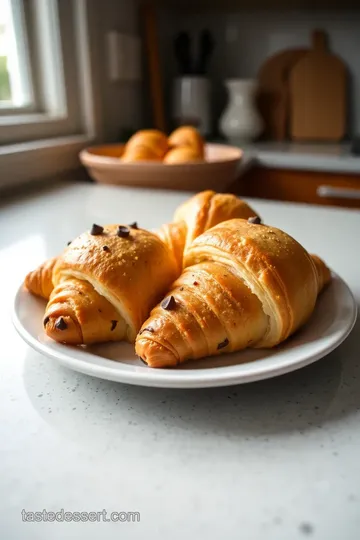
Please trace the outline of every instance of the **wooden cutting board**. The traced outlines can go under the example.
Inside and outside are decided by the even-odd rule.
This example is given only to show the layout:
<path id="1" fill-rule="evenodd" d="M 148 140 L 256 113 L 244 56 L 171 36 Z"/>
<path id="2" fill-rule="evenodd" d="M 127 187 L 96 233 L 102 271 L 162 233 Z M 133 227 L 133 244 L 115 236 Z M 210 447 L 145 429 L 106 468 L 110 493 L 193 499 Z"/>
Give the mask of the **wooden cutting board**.
<path id="1" fill-rule="evenodd" d="M 330 53 L 327 47 L 327 35 L 321 31 L 315 31 L 312 36 L 313 48 L 301 59 L 295 64 L 290 73 L 289 80 L 291 111 L 290 129 L 292 138 L 296 140 L 337 141 L 344 137 L 346 129 L 346 68 L 341 59 Z"/>
<path id="2" fill-rule="evenodd" d="M 258 74 L 258 94 L 257 98 L 258 108 L 264 122 L 264 137 L 273 140 L 286 140 L 288 133 L 289 99 L 288 90 L 288 77 L 291 69 L 308 51 L 308 49 L 289 49 L 275 54 L 266 60 L 262 66 Z"/>

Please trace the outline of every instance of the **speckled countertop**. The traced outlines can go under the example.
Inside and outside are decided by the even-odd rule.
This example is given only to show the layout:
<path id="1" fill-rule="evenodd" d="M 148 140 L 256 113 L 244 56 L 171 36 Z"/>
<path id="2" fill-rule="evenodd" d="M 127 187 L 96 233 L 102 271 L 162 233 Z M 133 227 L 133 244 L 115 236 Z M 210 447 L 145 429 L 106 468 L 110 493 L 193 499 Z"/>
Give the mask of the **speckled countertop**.
<path id="1" fill-rule="evenodd" d="M 307 368 L 272 380 L 237 387 L 181 391 L 133 387 L 99 380 L 70 371 L 31 350 L 17 335 L 10 321 L 10 308 L 15 291 L 26 272 L 45 258 L 60 251 L 66 242 L 94 222 L 129 221 L 136 219 L 145 227 L 152 227 L 170 219 L 175 208 L 188 194 L 103 187 L 86 184 L 64 184 L 12 199 L 2 199 L 0 209 L 1 327 L 0 372 L 0 538 L 6 540 L 119 539 L 167 538 L 174 540 L 187 538 L 263 540 L 294 540 L 308 538 L 323 540 L 358 540 L 360 536 L 360 357 L 359 322 L 347 341 L 331 355 Z M 360 304 L 360 253 L 354 244 L 356 231 L 360 231 L 360 212 L 356 211 L 252 200 L 252 204 L 267 221 L 284 228 L 310 250 L 319 253 L 348 283 Z M 24 522 L 21 512 L 44 511 L 53 511 L 140 512 L 140 522 L 70 522 Z"/>

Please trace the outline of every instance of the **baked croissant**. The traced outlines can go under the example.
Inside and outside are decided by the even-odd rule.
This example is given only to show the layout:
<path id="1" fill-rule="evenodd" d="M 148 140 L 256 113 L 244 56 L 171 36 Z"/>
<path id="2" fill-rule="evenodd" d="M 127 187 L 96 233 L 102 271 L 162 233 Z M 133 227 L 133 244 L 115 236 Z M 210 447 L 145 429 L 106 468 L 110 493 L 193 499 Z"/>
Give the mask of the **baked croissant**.
<path id="1" fill-rule="evenodd" d="M 133 163 L 141 161 L 161 161 L 162 159 L 154 149 L 150 147 L 140 145 L 130 149 L 125 150 L 121 158 L 123 163 Z"/>
<path id="2" fill-rule="evenodd" d="M 35 295 L 43 298 L 48 299 L 53 289 L 53 283 L 52 279 L 53 271 L 55 264 L 57 260 L 57 256 L 47 260 L 34 270 L 27 274 L 25 281 L 25 287 Z"/>
<path id="3" fill-rule="evenodd" d="M 160 238 L 169 246 L 177 261 L 180 271 L 182 270 L 183 255 L 189 245 L 190 246 L 194 239 L 210 228 L 223 221 L 235 218 L 241 218 L 246 219 L 252 217 L 256 217 L 254 210 L 245 202 L 234 195 L 217 193 L 211 190 L 207 190 L 199 193 L 183 203 L 175 212 L 173 222 L 162 226 L 157 232 Z"/>
<path id="4" fill-rule="evenodd" d="M 165 299 L 153 309 L 150 316 L 144 323 L 136 341 L 136 352 L 150 367 L 172 367 L 188 360 L 240 350 L 249 347 L 273 347 L 283 341 L 308 320 L 314 308 L 317 296 L 323 287 L 331 278 L 329 270 L 319 258 L 310 256 L 302 246 L 287 234 L 278 229 L 260 224 L 254 224 L 242 219 L 235 219 L 219 224 L 198 237 L 186 251 L 184 263 L 185 268 L 182 274 L 173 285 Z"/>
<path id="5" fill-rule="evenodd" d="M 174 148 L 169 151 L 165 156 L 162 163 L 169 164 L 181 164 L 199 161 L 203 161 L 203 155 L 195 149 L 191 147 L 177 147 L 179 148 Z"/>
<path id="6" fill-rule="evenodd" d="M 97 226 L 76 238 L 58 259 L 54 268 L 52 278 L 54 286 L 44 315 L 44 329 L 49 336 L 57 341 L 75 344 L 84 344 L 116 340 L 134 341 L 141 324 L 178 274 L 175 258 L 169 248 L 154 234 L 145 230 L 121 225 L 109 225 L 104 228 Z"/>
<path id="7" fill-rule="evenodd" d="M 199 159 L 204 159 L 204 141 L 197 129 L 191 126 L 181 126 L 175 130 L 171 133 L 168 139 L 169 148 L 189 147 L 193 149 Z"/>
<path id="8" fill-rule="evenodd" d="M 146 160 L 152 159 L 155 160 L 162 160 L 168 149 L 168 141 L 166 135 L 159 130 L 151 129 L 149 130 L 143 130 L 139 131 L 132 136 L 127 143 L 122 158 L 126 162 Z"/>

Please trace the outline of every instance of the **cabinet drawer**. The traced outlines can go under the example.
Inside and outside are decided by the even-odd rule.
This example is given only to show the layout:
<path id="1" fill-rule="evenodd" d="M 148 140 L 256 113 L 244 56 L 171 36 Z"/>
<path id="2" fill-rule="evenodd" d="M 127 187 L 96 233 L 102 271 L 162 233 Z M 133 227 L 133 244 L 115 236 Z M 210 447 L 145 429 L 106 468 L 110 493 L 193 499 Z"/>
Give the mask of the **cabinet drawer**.
<path id="1" fill-rule="evenodd" d="M 322 172 L 259 168 L 255 168 L 248 171 L 233 187 L 233 192 L 244 196 L 278 200 L 312 203 L 313 204 L 331 205 L 347 207 L 360 208 L 360 176 L 333 174 Z"/>

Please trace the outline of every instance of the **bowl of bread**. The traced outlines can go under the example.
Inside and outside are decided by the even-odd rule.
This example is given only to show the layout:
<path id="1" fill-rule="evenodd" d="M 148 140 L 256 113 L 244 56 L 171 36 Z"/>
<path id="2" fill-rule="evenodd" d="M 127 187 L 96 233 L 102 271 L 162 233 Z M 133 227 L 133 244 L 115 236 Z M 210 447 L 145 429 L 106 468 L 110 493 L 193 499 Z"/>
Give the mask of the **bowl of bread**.
<path id="1" fill-rule="evenodd" d="M 227 145 L 206 143 L 198 131 L 191 126 L 181 126 L 168 136 L 159 130 L 152 129 L 139 131 L 132 136 L 126 144 L 112 144 L 90 147 L 80 152 L 80 160 L 87 169 L 90 176 L 96 181 L 100 183 L 197 191 L 203 189 L 212 189 L 223 192 L 236 178 L 243 153 L 241 149 Z"/>

